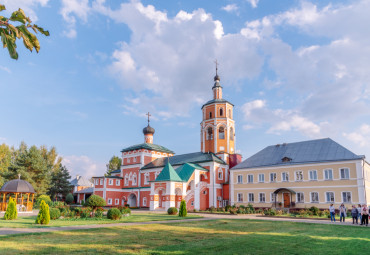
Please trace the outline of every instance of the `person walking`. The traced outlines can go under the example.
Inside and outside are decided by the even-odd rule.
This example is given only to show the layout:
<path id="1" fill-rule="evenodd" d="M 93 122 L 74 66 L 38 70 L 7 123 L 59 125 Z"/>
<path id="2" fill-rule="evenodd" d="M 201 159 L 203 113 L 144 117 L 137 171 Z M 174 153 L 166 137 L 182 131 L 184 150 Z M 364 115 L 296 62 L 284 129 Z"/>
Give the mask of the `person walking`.
<path id="1" fill-rule="evenodd" d="M 344 223 L 345 221 L 345 217 L 347 216 L 346 213 L 347 210 L 343 203 L 342 203 L 340 207 L 339 208 L 340 218 L 340 222 L 342 222 L 342 218 Z"/>
<path id="2" fill-rule="evenodd" d="M 362 208 L 362 220 L 361 225 L 365 225 L 365 223 L 367 227 L 368 226 L 368 222 L 369 210 L 367 206 L 366 205 L 365 203 Z"/>
<path id="3" fill-rule="evenodd" d="M 332 203 L 329 207 L 330 216 L 331 218 L 331 222 L 335 222 L 335 208 L 333 204 Z"/>
<path id="4" fill-rule="evenodd" d="M 353 224 L 355 224 L 355 221 L 357 225 L 358 223 L 358 216 L 357 218 L 358 214 L 358 211 L 355 205 L 353 205 L 352 208 L 351 213 L 353 221 Z"/>
<path id="5" fill-rule="evenodd" d="M 362 212 L 362 208 L 361 204 L 358 204 L 357 211 L 358 209 L 358 220 L 362 226 L 362 218 L 361 214 Z"/>

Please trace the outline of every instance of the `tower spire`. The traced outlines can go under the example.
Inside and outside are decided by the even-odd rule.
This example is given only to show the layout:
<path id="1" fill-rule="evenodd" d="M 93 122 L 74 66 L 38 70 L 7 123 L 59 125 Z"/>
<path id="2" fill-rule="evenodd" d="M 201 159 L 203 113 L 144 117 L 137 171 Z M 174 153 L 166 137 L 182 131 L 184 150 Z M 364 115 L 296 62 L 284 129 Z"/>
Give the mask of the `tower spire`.
<path id="1" fill-rule="evenodd" d="M 218 66 L 219 64 L 216 58 L 215 62 L 216 70 L 216 76 L 218 76 Z"/>
<path id="2" fill-rule="evenodd" d="M 146 115 L 148 116 L 148 127 L 150 122 L 150 117 L 151 115 L 149 111 Z"/>

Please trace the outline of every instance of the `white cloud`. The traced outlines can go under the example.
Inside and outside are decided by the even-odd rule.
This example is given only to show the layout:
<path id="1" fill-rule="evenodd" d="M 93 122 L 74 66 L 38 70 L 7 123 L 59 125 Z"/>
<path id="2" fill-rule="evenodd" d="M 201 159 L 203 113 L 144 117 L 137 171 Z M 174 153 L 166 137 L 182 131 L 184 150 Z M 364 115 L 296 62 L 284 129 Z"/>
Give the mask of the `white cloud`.
<path id="1" fill-rule="evenodd" d="M 66 166 L 70 173 L 73 179 L 76 175 L 80 175 L 85 177 L 90 178 L 93 176 L 99 176 L 103 175 L 106 171 L 106 165 L 95 161 L 87 156 L 83 155 L 79 156 L 75 155 L 71 155 L 69 156 L 63 156 L 63 159 L 62 164 Z"/>
<path id="2" fill-rule="evenodd" d="M 76 25 L 76 17 L 77 17 L 84 22 L 87 22 L 89 11 L 90 13 L 89 0 L 62 0 L 62 7 L 60 11 L 60 13 L 67 24 L 67 30 L 63 31 L 63 35 L 69 38 L 74 38 L 77 36 L 77 32 L 75 27 Z"/>
<path id="3" fill-rule="evenodd" d="M 8 67 L 2 66 L 0 64 L 0 70 L 2 70 L 8 73 L 13 73 L 11 71 Z"/>
<path id="4" fill-rule="evenodd" d="M 247 0 L 247 2 L 249 2 L 252 7 L 253 8 L 257 8 L 257 7 L 259 0 Z"/>
<path id="5" fill-rule="evenodd" d="M 35 10 L 38 6 L 45 7 L 46 7 L 49 1 L 50 0 L 4 0 L 0 2 L 2 3 L 0 4 L 6 5 L 5 6 L 7 10 L 6 11 L 11 13 L 12 12 L 17 10 L 20 8 L 30 17 L 33 22 L 36 22 L 38 19 Z"/>
<path id="6" fill-rule="evenodd" d="M 360 127 L 360 128 L 353 132 L 349 133 L 343 132 L 343 136 L 348 140 L 355 144 L 359 145 L 361 147 L 369 146 L 370 144 L 370 125 L 366 124 L 362 124 Z"/>
<path id="7" fill-rule="evenodd" d="M 238 11 L 239 7 L 235 4 L 231 4 L 227 5 L 221 8 L 221 9 L 226 11 L 227 12 L 234 12 Z"/>

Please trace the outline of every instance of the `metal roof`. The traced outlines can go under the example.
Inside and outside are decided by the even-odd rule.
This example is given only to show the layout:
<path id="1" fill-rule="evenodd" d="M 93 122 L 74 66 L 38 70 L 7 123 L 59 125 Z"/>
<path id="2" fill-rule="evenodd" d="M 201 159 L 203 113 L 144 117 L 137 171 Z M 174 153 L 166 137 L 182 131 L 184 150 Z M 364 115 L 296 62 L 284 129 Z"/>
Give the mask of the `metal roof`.
<path id="1" fill-rule="evenodd" d="M 179 155 L 168 157 L 159 158 L 149 163 L 141 168 L 143 170 L 147 169 L 160 167 L 164 167 L 168 160 L 171 165 L 181 165 L 187 163 L 191 163 L 212 162 L 216 162 L 222 164 L 226 164 L 223 160 L 218 157 L 213 153 L 212 152 L 208 153 L 198 152 L 194 152 L 196 153 L 191 153 Z"/>
<path id="2" fill-rule="evenodd" d="M 121 169 L 118 169 L 110 172 L 112 173 L 110 174 L 115 173 L 120 173 L 121 171 Z"/>
<path id="3" fill-rule="evenodd" d="M 15 179 L 7 182 L 3 185 L 0 191 L 1 192 L 21 193 L 35 193 L 35 191 L 32 185 L 28 182 L 24 180 L 19 179 Z"/>
<path id="4" fill-rule="evenodd" d="M 182 182 L 184 181 L 179 177 L 179 176 L 170 163 L 167 163 L 163 169 L 160 173 L 155 180 L 155 182 L 167 181 Z"/>
<path id="5" fill-rule="evenodd" d="M 274 166 L 289 165 L 308 163 L 314 163 L 349 160 L 364 159 L 364 156 L 355 154 L 329 138 L 323 138 L 325 139 L 312 140 L 300 142 L 274 145 L 265 148 L 231 169 L 232 170 L 236 169 L 253 168 Z"/>
<path id="6" fill-rule="evenodd" d="M 196 164 L 186 163 L 185 164 L 179 167 L 175 170 L 178 175 L 183 181 L 187 182 L 192 175 L 195 170 L 196 169 L 209 172 L 209 170 L 202 167 Z"/>
<path id="7" fill-rule="evenodd" d="M 228 101 L 224 99 L 213 99 L 209 101 L 202 106 L 202 110 L 204 106 L 209 105 L 215 103 L 227 103 L 232 105 L 233 107 L 234 105 Z"/>
<path id="8" fill-rule="evenodd" d="M 70 181 L 70 185 L 73 186 L 81 186 L 90 187 L 94 185 L 88 180 L 85 177 L 77 175 L 76 178 Z"/>
<path id="9" fill-rule="evenodd" d="M 144 149 L 154 151 L 169 153 L 174 154 L 174 152 L 162 146 L 154 144 L 146 143 L 141 143 L 143 144 L 139 144 L 133 145 L 131 146 L 121 150 L 121 152 L 126 152 L 135 150 Z"/>
<path id="10" fill-rule="evenodd" d="M 86 188 L 82 190 L 74 192 L 74 194 L 84 194 L 85 192 L 85 194 L 89 193 L 93 193 L 94 192 L 94 188 L 92 187 L 88 187 L 90 188 Z"/>

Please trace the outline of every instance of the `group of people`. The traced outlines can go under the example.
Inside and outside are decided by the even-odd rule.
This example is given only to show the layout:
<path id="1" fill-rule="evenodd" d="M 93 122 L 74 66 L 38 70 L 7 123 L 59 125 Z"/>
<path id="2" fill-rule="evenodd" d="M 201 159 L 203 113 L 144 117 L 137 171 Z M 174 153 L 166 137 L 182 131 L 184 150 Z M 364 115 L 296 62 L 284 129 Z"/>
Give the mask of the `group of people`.
<path id="1" fill-rule="evenodd" d="M 359 203 L 357 208 L 354 204 L 352 207 L 351 214 L 353 222 L 353 224 L 358 224 L 359 220 L 360 221 L 360 225 L 364 225 L 368 226 L 368 225 L 370 210 L 365 203 L 362 207 Z M 345 218 L 347 217 L 347 209 L 344 205 L 343 202 L 339 208 L 340 220 L 340 222 L 345 222 Z M 329 207 L 330 215 L 332 223 L 333 222 L 335 222 L 335 208 L 333 204 L 332 203 Z"/>

